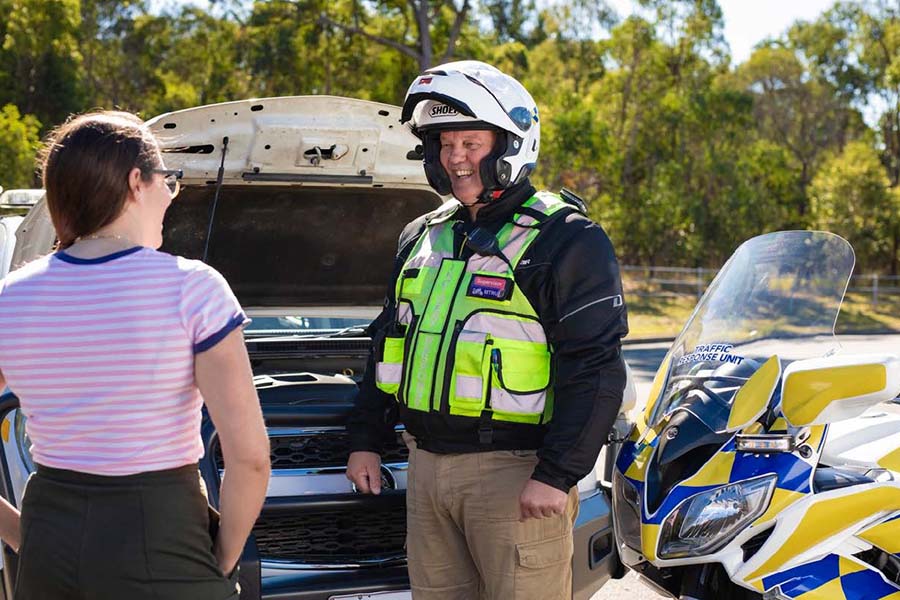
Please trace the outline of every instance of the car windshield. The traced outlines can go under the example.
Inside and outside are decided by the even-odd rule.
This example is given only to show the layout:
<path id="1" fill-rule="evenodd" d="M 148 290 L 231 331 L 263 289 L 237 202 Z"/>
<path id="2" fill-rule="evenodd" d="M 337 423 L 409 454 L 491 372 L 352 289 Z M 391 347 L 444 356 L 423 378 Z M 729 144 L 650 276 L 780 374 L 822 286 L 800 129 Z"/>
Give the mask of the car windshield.
<path id="1" fill-rule="evenodd" d="M 254 316 L 249 324 L 244 330 L 245 337 L 252 338 L 288 336 L 345 336 L 362 337 L 366 335 L 365 329 L 369 324 L 371 320 L 367 318 L 351 317 L 332 317 L 292 315 L 282 316 Z"/>
<path id="2" fill-rule="evenodd" d="M 676 409 L 689 410 L 714 431 L 723 431 L 727 424 L 736 390 L 771 356 L 778 355 L 783 366 L 795 360 L 824 356 L 838 350 L 834 327 L 855 260 L 852 246 L 841 237 L 826 232 L 793 231 L 768 234 L 751 239 L 740 246 L 715 278 L 667 355 L 668 372 L 659 398 L 650 417 L 650 423 L 655 425 Z"/>

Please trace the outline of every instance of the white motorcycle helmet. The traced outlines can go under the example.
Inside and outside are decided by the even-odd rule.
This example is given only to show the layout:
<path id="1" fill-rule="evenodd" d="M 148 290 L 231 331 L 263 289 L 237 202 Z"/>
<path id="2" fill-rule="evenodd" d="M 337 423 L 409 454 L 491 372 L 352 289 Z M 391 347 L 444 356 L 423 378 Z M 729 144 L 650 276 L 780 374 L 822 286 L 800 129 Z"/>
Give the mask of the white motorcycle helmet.
<path id="1" fill-rule="evenodd" d="M 450 178 L 440 163 L 440 132 L 445 130 L 490 129 L 497 131 L 497 144 L 491 153 L 481 161 L 480 174 L 486 190 L 481 197 L 486 201 L 492 192 L 508 188 L 524 180 L 534 169 L 539 150 L 540 130 L 537 106 L 529 93 L 518 81 L 487 64 L 479 61 L 458 61 L 430 68 L 416 78 L 408 89 L 402 110 L 401 123 L 410 122 L 412 130 L 423 141 L 424 167 L 429 184 L 440 194 L 446 195 L 451 192 Z"/>

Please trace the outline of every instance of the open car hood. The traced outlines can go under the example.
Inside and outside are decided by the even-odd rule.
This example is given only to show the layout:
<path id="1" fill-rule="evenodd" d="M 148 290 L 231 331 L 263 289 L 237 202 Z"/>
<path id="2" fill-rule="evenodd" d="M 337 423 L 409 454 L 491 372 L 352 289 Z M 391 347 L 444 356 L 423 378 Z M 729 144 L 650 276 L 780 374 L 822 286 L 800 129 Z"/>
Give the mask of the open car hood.
<path id="1" fill-rule="evenodd" d="M 164 114 L 148 121 L 164 152 L 167 166 L 184 170 L 184 183 L 214 181 L 221 164 L 225 182 L 364 185 L 385 186 L 427 186 L 422 167 L 418 139 L 399 122 L 400 108 L 386 104 L 331 96 L 296 96 L 239 101 L 205 106 Z M 226 137 L 228 147 L 222 164 L 222 157 Z"/>
<path id="2" fill-rule="evenodd" d="M 442 200 L 427 184 L 416 147 L 419 140 L 398 122 L 400 108 L 372 102 L 327 96 L 309 96 L 240 101 L 189 109 L 161 115 L 147 122 L 161 142 L 167 168 L 184 170 L 183 188 L 165 216 L 163 251 L 203 260 L 224 274 L 244 307 L 346 307 L 382 304 L 401 230 L 406 223 L 438 206 Z M 50 251 L 51 226 L 43 199 L 29 216 L 27 232 L 14 258 L 16 265 Z M 220 163 L 223 167 L 221 187 L 216 185 Z M 227 151 L 222 151 L 227 136 Z"/>

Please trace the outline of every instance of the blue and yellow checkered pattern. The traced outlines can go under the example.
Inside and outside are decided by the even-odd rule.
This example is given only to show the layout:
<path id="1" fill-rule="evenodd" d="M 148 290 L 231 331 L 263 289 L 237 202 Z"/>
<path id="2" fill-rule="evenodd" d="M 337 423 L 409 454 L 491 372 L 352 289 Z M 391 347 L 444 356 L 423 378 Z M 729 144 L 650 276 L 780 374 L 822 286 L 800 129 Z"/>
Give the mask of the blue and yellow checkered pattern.
<path id="1" fill-rule="evenodd" d="M 885 581 L 879 572 L 856 560 L 832 554 L 822 559 L 780 572 L 772 576 L 763 578 L 763 585 L 767 590 L 780 585 L 782 595 L 799 600 L 880 600 L 885 599 L 896 600 L 900 599 L 900 589 Z"/>

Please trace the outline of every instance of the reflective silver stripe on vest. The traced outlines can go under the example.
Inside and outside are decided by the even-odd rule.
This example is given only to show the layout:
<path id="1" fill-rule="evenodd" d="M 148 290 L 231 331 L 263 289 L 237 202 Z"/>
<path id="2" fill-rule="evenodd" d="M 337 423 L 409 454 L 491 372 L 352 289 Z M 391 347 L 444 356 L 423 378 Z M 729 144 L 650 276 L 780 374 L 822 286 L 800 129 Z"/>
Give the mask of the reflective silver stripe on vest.
<path id="1" fill-rule="evenodd" d="M 456 386 L 455 393 L 456 397 L 480 400 L 483 396 L 484 382 L 483 377 L 458 375 L 456 377 Z"/>
<path id="2" fill-rule="evenodd" d="M 476 330 L 489 331 L 494 338 L 504 338 L 513 340 L 546 343 L 546 336 L 543 328 L 540 323 L 536 321 L 497 317 L 493 315 L 484 313 L 478 313 L 470 318 L 466 325 L 468 329 Z"/>
<path id="3" fill-rule="evenodd" d="M 466 271 L 470 273 L 479 272 L 484 272 L 502 274 L 507 273 L 511 275 L 508 265 L 500 258 L 496 256 L 487 256 L 475 255 L 467 261 L 466 267 Z"/>
<path id="4" fill-rule="evenodd" d="M 540 192 L 534 196 L 534 202 L 527 203 L 527 207 L 537 211 L 545 215 L 552 214 L 551 207 L 564 202 L 560 198 L 553 194 L 547 194 Z M 513 218 L 514 222 L 524 227 L 532 227 L 540 222 L 540 220 L 530 215 L 516 213 Z"/>
<path id="5" fill-rule="evenodd" d="M 509 272 L 509 266 L 500 258 L 496 256 L 491 256 L 473 255 L 467 262 L 466 270 L 471 273 L 481 271 L 485 272 L 502 273 Z M 522 250 L 527 240 L 531 230 L 526 228 L 516 227 L 511 234 L 505 245 L 501 249 L 505 257 L 514 264 L 515 259 Z"/>
<path id="6" fill-rule="evenodd" d="M 538 223 L 538 219 L 537 219 L 530 215 L 516 214 L 513 219 L 515 222 L 517 224 L 524 227 L 530 227 Z"/>
<path id="7" fill-rule="evenodd" d="M 462 341 L 479 343 L 483 343 L 487 337 L 487 333 L 478 331 L 474 331 L 462 330 L 459 335 L 458 340 Z"/>
<path id="8" fill-rule="evenodd" d="M 408 325 L 412 322 L 412 305 L 406 302 L 402 302 L 398 305 L 397 314 L 397 321 L 403 324 Z"/>
<path id="9" fill-rule="evenodd" d="M 495 387 L 491 387 L 491 406 L 497 410 L 518 413 L 529 413 L 534 414 L 543 412 L 546 396 L 546 391 L 539 392 L 528 394 L 513 394 L 501 388 Z"/>
<path id="10" fill-rule="evenodd" d="M 438 268 L 444 258 L 452 258 L 452 253 L 448 252 L 442 252 L 435 249 L 439 241 L 442 227 L 429 227 L 427 230 L 427 235 L 423 236 L 421 244 L 415 255 L 409 258 L 404 267 L 405 269 L 418 268 L 425 266 Z"/>
<path id="11" fill-rule="evenodd" d="M 438 268 L 444 258 L 452 258 L 452 253 L 437 252 L 433 252 L 426 255 L 417 255 L 407 262 L 407 268 L 419 268 L 425 266 Z"/>
<path id="12" fill-rule="evenodd" d="M 402 371 L 402 363 L 385 363 L 384 362 L 376 364 L 376 382 L 384 384 L 396 384 L 400 382 Z"/>

